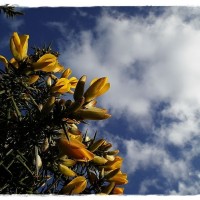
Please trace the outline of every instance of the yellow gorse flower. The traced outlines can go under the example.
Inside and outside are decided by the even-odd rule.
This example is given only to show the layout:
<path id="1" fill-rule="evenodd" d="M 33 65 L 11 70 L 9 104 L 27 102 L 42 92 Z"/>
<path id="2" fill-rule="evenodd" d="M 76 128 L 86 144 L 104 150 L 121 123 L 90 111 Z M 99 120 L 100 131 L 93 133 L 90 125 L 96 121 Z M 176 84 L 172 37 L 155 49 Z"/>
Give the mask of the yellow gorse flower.
<path id="1" fill-rule="evenodd" d="M 105 164 L 107 165 L 104 165 L 104 169 L 107 171 L 108 170 L 113 170 L 121 167 L 123 160 L 120 156 L 116 156 L 114 160 L 113 161 L 109 161 Z"/>
<path id="2" fill-rule="evenodd" d="M 70 85 L 70 88 L 75 88 L 77 84 L 78 80 L 76 77 L 72 77 L 68 79 L 69 75 L 70 76 L 72 72 L 73 71 L 69 68 L 67 69 L 62 73 L 61 78 L 64 78 L 68 80 Z M 69 92 L 72 93 L 74 92 L 70 90 Z"/>
<path id="3" fill-rule="evenodd" d="M 64 94 L 66 92 L 70 91 L 70 85 L 69 80 L 64 78 L 59 78 L 61 79 L 58 79 L 53 87 L 51 88 L 51 92 L 53 93 L 57 93 Z"/>
<path id="4" fill-rule="evenodd" d="M 94 154 L 88 150 L 87 150 L 85 145 L 79 141 L 71 138 L 70 141 L 64 138 L 60 138 L 58 142 L 58 146 L 61 151 L 61 152 L 65 154 L 71 158 L 76 160 L 79 161 L 86 162 L 94 159 Z"/>
<path id="5" fill-rule="evenodd" d="M 110 182 L 115 182 L 116 185 L 121 185 L 129 183 L 128 182 L 127 178 L 127 174 L 119 172 L 119 173 L 107 180 Z"/>
<path id="6" fill-rule="evenodd" d="M 103 77 L 101 78 L 97 78 L 93 79 L 90 86 L 87 90 L 84 95 L 85 99 L 86 102 L 90 102 L 91 101 L 97 97 L 103 94 L 108 91 L 108 90 L 110 87 L 110 83 L 108 83 L 108 79 L 107 77 Z"/>
<path id="7" fill-rule="evenodd" d="M 38 59 L 38 61 L 32 64 L 33 69 L 36 71 L 52 72 L 56 73 L 57 72 L 63 71 L 64 69 L 64 67 L 58 63 L 57 57 L 55 55 L 48 53 L 49 54 L 45 54 Z"/>
<path id="8" fill-rule="evenodd" d="M 112 190 L 112 194 L 117 194 L 118 195 L 123 194 L 124 190 L 125 189 L 120 187 L 116 187 Z"/>
<path id="9" fill-rule="evenodd" d="M 28 43 L 29 35 L 18 35 L 18 33 L 16 32 L 14 32 L 10 40 L 10 48 L 12 53 L 14 57 L 17 61 L 20 61 L 26 58 L 27 56 L 28 47 Z"/>
<path id="10" fill-rule="evenodd" d="M 72 69 L 66 69 L 63 73 L 60 79 L 57 80 L 55 84 L 51 89 L 52 93 L 58 93 L 63 94 L 67 92 L 69 93 L 73 93 L 73 90 L 72 92 L 71 88 L 75 88 L 78 81 L 76 77 L 71 77 L 69 80 L 68 78 L 72 71 L 70 70 Z"/>
<path id="11" fill-rule="evenodd" d="M 79 176 L 75 178 L 72 181 L 62 188 L 62 193 L 65 194 L 79 194 L 83 191 L 84 191 L 87 185 L 87 181 L 84 176 Z"/>

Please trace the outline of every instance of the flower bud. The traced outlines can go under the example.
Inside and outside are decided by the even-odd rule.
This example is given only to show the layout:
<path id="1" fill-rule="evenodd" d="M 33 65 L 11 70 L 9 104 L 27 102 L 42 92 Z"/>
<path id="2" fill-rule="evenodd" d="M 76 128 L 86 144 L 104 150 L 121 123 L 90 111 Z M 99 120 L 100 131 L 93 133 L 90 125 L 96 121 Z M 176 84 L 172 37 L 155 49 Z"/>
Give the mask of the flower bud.
<path id="1" fill-rule="evenodd" d="M 79 109 L 76 113 L 75 111 L 74 116 L 81 120 L 101 120 L 106 119 L 112 116 L 106 112 L 108 111 L 105 109 L 103 109 L 95 107 L 90 107 L 92 108 L 83 109 Z"/>
<path id="2" fill-rule="evenodd" d="M 34 159 L 33 163 L 35 166 L 36 164 L 38 169 L 40 169 L 42 166 L 42 161 L 40 155 L 38 155 L 37 154 L 36 159 Z"/>
<path id="3" fill-rule="evenodd" d="M 75 165 L 76 163 L 76 161 L 71 159 L 63 158 L 61 159 L 60 159 L 62 164 L 68 167 L 71 167 Z"/>
<path id="4" fill-rule="evenodd" d="M 95 79 L 91 82 L 91 85 L 87 90 L 84 95 L 86 103 L 87 102 L 89 102 L 99 96 L 105 93 L 110 87 L 110 83 L 108 83 L 108 78 L 106 77 L 101 77 L 103 78 Z"/>
<path id="5" fill-rule="evenodd" d="M 120 168 L 116 168 L 118 169 L 115 169 L 106 174 L 104 177 L 106 180 L 110 179 L 117 174 L 118 174 L 118 173 L 120 170 Z"/>
<path id="6" fill-rule="evenodd" d="M 62 74 L 61 77 L 62 78 L 67 78 L 71 75 L 72 71 L 69 67 L 68 69 L 65 69 Z"/>
<path id="7" fill-rule="evenodd" d="M 62 164 L 59 164 L 58 167 L 59 171 L 64 175 L 67 176 L 72 177 L 76 176 L 76 173 L 66 166 Z"/>
<path id="8" fill-rule="evenodd" d="M 12 53 L 14 57 L 17 61 L 20 61 L 26 58 L 27 57 L 28 43 L 29 35 L 21 35 L 19 36 L 17 32 L 14 32 L 13 35 L 10 40 L 10 48 Z"/>
<path id="9" fill-rule="evenodd" d="M 98 140 L 92 144 L 89 148 L 89 149 L 91 152 L 95 152 L 103 143 L 104 145 L 105 140 L 103 139 L 99 139 L 101 140 Z"/>
<path id="10" fill-rule="evenodd" d="M 28 80 L 28 82 L 30 85 L 34 83 L 39 79 L 39 75 L 31 75 Z"/>
<path id="11" fill-rule="evenodd" d="M 81 135 L 81 132 L 75 124 L 70 124 L 68 127 L 68 131 L 70 134 L 77 135 Z"/>
<path id="12" fill-rule="evenodd" d="M 108 160 L 102 157 L 98 156 L 94 156 L 93 162 L 98 165 L 102 165 L 106 163 Z"/>
<path id="13" fill-rule="evenodd" d="M 114 150 L 113 151 L 109 151 L 108 150 L 107 155 L 117 155 L 119 152 L 119 150 Z"/>
<path id="14" fill-rule="evenodd" d="M 52 84 L 52 78 L 49 76 L 47 79 L 46 83 L 49 88 Z"/>
<path id="15" fill-rule="evenodd" d="M 41 105 L 40 103 L 38 106 L 39 111 L 42 111 L 43 107 L 42 103 Z"/>
<path id="16" fill-rule="evenodd" d="M 101 150 L 106 151 L 112 147 L 112 144 L 111 143 L 107 143 L 103 145 L 102 144 Z"/>
<path id="17" fill-rule="evenodd" d="M 114 161 L 115 160 L 115 156 L 113 155 L 105 155 L 105 158 L 109 161 Z"/>
<path id="18" fill-rule="evenodd" d="M 49 97 L 47 101 L 44 105 L 41 112 L 42 112 L 43 115 L 45 115 L 49 114 L 53 107 L 56 99 L 54 96 L 50 96 L 52 97 Z"/>
<path id="19" fill-rule="evenodd" d="M 105 171 L 103 167 L 100 172 L 100 180 L 102 177 L 103 179 L 105 175 Z"/>
<path id="20" fill-rule="evenodd" d="M 81 77 L 78 82 L 75 89 L 74 94 L 74 100 L 76 101 L 80 99 L 82 97 L 83 97 L 84 92 L 84 88 L 86 80 L 86 76 L 85 75 Z"/>
<path id="21" fill-rule="evenodd" d="M 81 108 L 84 103 L 84 97 L 81 97 L 81 98 L 72 103 L 70 107 L 68 109 L 68 113 L 72 113 L 77 111 Z"/>

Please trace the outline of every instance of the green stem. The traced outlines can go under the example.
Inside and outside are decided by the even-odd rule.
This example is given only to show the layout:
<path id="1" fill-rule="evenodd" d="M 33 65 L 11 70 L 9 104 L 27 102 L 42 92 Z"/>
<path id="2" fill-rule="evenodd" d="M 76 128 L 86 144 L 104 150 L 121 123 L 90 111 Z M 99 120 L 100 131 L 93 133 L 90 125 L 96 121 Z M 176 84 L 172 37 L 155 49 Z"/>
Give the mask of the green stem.
<path id="1" fill-rule="evenodd" d="M 19 119 L 20 122 L 22 120 L 22 116 L 16 103 L 12 95 L 11 98 L 11 99 L 14 106 L 16 112 Z"/>

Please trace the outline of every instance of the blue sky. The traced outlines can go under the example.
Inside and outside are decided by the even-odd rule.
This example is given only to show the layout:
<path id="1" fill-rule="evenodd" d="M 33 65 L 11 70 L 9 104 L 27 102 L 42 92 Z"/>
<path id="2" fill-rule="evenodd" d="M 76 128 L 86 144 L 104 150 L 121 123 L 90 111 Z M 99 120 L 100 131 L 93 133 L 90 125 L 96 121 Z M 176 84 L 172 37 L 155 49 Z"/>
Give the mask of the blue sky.
<path id="1" fill-rule="evenodd" d="M 51 43 L 54 49 L 60 52 L 59 60 L 61 64 L 72 69 L 74 75 L 79 77 L 86 73 L 89 81 L 96 77 L 108 76 L 111 84 L 111 90 L 99 99 L 98 104 L 108 109 L 112 115 L 111 119 L 86 127 L 91 135 L 98 129 L 99 137 L 104 137 L 113 143 L 114 148 L 120 149 L 120 155 L 124 157 L 123 171 L 128 173 L 129 182 L 125 187 L 125 194 L 165 194 L 169 195 L 176 194 L 200 194 L 200 188 L 200 100 L 200 21 L 200 7 L 103 7 L 71 8 L 64 7 L 60 8 L 23 8 L 24 16 L 10 21 L 1 14 L 0 21 L 1 30 L 0 35 L 0 54 L 11 58 L 9 51 L 9 38 L 15 30 L 20 34 L 30 34 L 29 46 L 40 46 Z"/>

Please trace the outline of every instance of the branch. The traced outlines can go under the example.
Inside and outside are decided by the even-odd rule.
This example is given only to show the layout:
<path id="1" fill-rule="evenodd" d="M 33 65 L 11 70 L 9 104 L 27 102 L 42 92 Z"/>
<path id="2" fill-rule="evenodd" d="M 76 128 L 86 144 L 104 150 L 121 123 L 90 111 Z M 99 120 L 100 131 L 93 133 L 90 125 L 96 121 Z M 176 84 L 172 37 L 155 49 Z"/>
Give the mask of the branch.
<path id="1" fill-rule="evenodd" d="M 25 15 L 23 13 L 15 10 L 15 7 L 8 4 L 1 6 L 0 7 L 0 13 L 3 12 L 6 16 L 8 18 L 14 18 L 16 16 L 21 15 Z"/>

